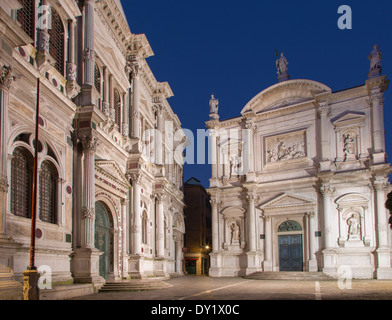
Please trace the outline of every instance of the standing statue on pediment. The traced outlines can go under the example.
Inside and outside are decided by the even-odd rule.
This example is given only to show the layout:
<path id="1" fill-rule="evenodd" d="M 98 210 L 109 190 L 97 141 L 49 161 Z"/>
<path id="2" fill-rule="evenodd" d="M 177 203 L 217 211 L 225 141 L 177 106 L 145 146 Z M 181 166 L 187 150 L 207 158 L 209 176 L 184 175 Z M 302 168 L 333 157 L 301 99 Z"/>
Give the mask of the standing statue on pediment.
<path id="1" fill-rule="evenodd" d="M 370 78 L 376 77 L 381 75 L 382 69 L 381 63 L 382 59 L 382 53 L 379 49 L 379 47 L 378 45 L 374 45 L 373 49 L 370 53 L 368 57 L 368 58 L 370 61 L 369 79 Z"/>
<path id="2" fill-rule="evenodd" d="M 278 80 L 279 82 L 289 80 L 290 78 L 289 74 L 288 73 L 288 69 L 287 65 L 289 64 L 282 51 L 280 58 L 279 57 L 276 61 L 277 72 L 278 76 Z"/>
<path id="3" fill-rule="evenodd" d="M 209 102 L 210 112 L 210 119 L 213 120 L 219 119 L 218 111 L 219 107 L 219 103 L 218 99 L 215 98 L 213 94 L 212 94 Z"/>

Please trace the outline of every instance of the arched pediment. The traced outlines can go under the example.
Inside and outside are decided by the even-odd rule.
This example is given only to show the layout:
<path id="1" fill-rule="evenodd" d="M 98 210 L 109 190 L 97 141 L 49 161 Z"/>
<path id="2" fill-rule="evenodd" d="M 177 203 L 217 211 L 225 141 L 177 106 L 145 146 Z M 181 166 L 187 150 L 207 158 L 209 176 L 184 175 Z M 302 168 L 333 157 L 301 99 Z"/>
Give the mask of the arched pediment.
<path id="1" fill-rule="evenodd" d="M 316 96 L 325 93 L 331 93 L 332 91 L 329 87 L 321 83 L 315 81 L 309 80 L 298 79 L 296 80 L 285 81 L 274 85 L 264 90 L 253 98 L 250 102 L 248 102 L 241 112 L 241 114 L 248 112 L 258 113 L 264 111 L 278 109 L 284 107 L 314 100 Z"/>
<path id="2" fill-rule="evenodd" d="M 230 206 L 225 208 L 224 208 L 221 213 L 222 214 L 223 214 L 225 218 L 234 217 L 243 217 L 246 211 L 244 208 L 237 206 Z"/>
<path id="3" fill-rule="evenodd" d="M 365 206 L 367 205 L 369 200 L 363 195 L 356 193 L 349 193 L 351 194 L 346 194 L 337 198 L 335 202 L 340 206 L 338 207 L 348 207 Z"/>

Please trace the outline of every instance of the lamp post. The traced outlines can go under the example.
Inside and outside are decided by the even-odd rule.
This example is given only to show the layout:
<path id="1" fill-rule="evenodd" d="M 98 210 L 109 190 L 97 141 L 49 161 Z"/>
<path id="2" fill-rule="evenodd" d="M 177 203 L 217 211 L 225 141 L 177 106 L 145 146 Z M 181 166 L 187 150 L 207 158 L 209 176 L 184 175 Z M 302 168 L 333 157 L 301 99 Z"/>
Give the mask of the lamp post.
<path id="1" fill-rule="evenodd" d="M 27 268 L 27 270 L 23 272 L 23 300 L 39 300 L 39 293 L 38 282 L 39 274 L 36 266 L 35 265 L 35 243 L 36 221 L 37 197 L 38 164 L 38 157 L 39 135 L 39 110 L 40 88 L 40 80 L 41 79 L 37 78 L 37 90 L 36 113 L 35 136 L 35 141 L 34 146 L 35 150 L 34 161 L 33 182 L 32 189 L 32 203 L 31 226 L 31 233 L 30 256 L 30 264 Z"/>

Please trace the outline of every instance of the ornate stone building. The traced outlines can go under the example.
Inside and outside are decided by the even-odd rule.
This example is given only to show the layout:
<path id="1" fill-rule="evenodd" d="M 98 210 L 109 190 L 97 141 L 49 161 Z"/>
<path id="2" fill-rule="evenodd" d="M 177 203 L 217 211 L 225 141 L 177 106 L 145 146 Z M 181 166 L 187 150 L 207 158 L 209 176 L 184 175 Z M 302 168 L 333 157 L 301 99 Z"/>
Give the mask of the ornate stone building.
<path id="1" fill-rule="evenodd" d="M 388 215 L 384 205 L 387 193 L 391 189 L 388 179 L 392 167 L 386 161 L 383 112 L 384 94 L 389 82 L 385 75 L 381 75 L 380 52 L 376 46 L 370 55 L 371 65 L 369 76 L 364 85 L 335 92 L 325 85 L 315 81 L 299 79 L 291 80 L 287 71 L 287 61 L 283 55 L 277 60 L 278 74 L 278 83 L 264 90 L 256 96 L 243 108 L 239 117 L 227 120 L 219 120 L 217 100 L 212 96 L 210 103 L 210 119 L 207 123 L 210 133 L 212 168 L 209 192 L 211 196 L 212 212 L 212 245 L 210 276 L 240 276 L 263 271 L 320 271 L 336 277 L 346 274 L 355 278 L 392 279 L 391 256 L 391 235 L 387 223 Z"/>
<path id="2" fill-rule="evenodd" d="M 31 197 L 37 92 L 37 79 L 40 79 L 40 124 L 38 170 L 38 191 L 36 238 L 36 266 L 49 266 L 54 284 L 74 282 L 99 284 L 108 279 L 119 279 L 131 277 L 164 276 L 183 273 L 183 258 L 182 253 L 184 228 L 182 183 L 183 177 L 183 165 L 180 158 L 173 156 L 177 143 L 170 131 L 182 133 L 181 124 L 167 101 L 173 94 L 168 83 L 157 81 L 146 60 L 153 52 L 144 34 L 135 34 L 131 32 L 119 0 L 85 1 L 15 0 L 0 2 L 0 67 L 1 127 L 0 196 L 0 265 L 4 291 L 19 288 L 23 270 L 28 266 L 31 222 Z"/>

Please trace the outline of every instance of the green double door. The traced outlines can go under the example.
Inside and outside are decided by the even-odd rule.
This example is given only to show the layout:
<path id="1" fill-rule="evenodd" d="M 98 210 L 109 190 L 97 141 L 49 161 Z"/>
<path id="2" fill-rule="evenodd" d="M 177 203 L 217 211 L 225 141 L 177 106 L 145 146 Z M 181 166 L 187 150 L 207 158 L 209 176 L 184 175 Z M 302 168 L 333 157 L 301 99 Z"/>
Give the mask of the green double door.
<path id="1" fill-rule="evenodd" d="M 106 280 L 113 267 L 113 241 L 112 237 L 111 232 L 112 227 L 107 210 L 102 203 L 96 201 L 95 208 L 95 246 L 99 251 L 103 252 L 99 259 L 99 274 Z"/>
<path id="2" fill-rule="evenodd" d="M 279 243 L 279 271 L 303 271 L 303 258 L 302 239 L 302 235 L 281 235 L 278 237 Z"/>

